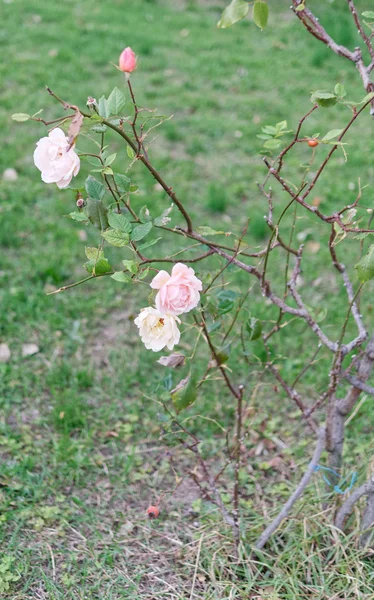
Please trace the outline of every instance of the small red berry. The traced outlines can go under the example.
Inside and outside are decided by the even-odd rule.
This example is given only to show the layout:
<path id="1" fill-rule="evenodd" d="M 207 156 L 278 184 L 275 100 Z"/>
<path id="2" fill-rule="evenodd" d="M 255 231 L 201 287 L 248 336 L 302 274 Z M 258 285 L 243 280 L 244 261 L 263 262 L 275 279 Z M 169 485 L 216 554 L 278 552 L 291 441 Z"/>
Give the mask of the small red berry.
<path id="1" fill-rule="evenodd" d="M 318 145 L 318 141 L 315 139 L 311 139 L 308 141 L 308 145 L 311 147 L 316 147 Z"/>
<path id="2" fill-rule="evenodd" d="M 160 512 L 158 506 L 156 506 L 150 505 L 147 509 L 147 513 L 149 518 L 153 519 L 158 517 Z"/>

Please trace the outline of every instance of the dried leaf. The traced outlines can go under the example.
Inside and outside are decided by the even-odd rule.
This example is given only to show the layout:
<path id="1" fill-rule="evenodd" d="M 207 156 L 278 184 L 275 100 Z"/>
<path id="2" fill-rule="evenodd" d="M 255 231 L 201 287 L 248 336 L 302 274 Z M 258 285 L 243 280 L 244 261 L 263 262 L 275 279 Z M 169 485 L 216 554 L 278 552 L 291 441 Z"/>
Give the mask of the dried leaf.
<path id="1" fill-rule="evenodd" d="M 76 139 L 79 134 L 83 121 L 84 118 L 82 114 L 78 111 L 77 111 L 71 122 L 68 132 L 68 144 L 67 152 L 71 149 L 74 144 Z"/>
<path id="2" fill-rule="evenodd" d="M 33 343 L 26 343 L 22 345 L 22 356 L 25 357 L 31 356 L 39 352 L 39 348 L 37 344 Z"/>
<path id="3" fill-rule="evenodd" d="M 185 364 L 185 356 L 181 354 L 177 353 L 166 356 L 160 357 L 160 358 L 157 362 L 162 365 L 168 367 L 174 368 L 182 366 Z"/>

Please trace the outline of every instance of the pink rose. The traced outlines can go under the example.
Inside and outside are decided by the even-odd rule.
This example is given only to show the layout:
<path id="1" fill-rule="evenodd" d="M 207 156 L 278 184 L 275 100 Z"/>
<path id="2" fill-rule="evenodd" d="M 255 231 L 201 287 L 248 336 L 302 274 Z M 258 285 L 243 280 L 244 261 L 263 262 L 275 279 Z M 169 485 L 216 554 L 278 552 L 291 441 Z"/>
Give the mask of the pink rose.
<path id="1" fill-rule="evenodd" d="M 119 61 L 119 69 L 126 73 L 131 73 L 136 69 L 137 63 L 135 54 L 131 48 L 127 46 L 123 51 L 120 56 Z"/>
<path id="2" fill-rule="evenodd" d="M 181 263 L 178 263 L 174 265 L 170 276 L 166 271 L 162 270 L 155 276 L 150 285 L 154 289 L 159 289 L 155 301 L 157 309 L 163 314 L 167 313 L 177 315 L 188 312 L 198 305 L 200 298 L 199 290 L 202 291 L 202 283 L 195 275 L 194 270 Z"/>
<path id="3" fill-rule="evenodd" d="M 35 165 L 41 172 L 41 178 L 46 183 L 56 183 L 59 188 L 65 188 L 70 184 L 72 177 L 77 175 L 80 169 L 80 160 L 73 148 L 67 151 L 69 144 L 68 139 L 60 128 L 56 128 L 51 131 L 48 136 L 41 138 L 38 142 L 33 156 Z"/>

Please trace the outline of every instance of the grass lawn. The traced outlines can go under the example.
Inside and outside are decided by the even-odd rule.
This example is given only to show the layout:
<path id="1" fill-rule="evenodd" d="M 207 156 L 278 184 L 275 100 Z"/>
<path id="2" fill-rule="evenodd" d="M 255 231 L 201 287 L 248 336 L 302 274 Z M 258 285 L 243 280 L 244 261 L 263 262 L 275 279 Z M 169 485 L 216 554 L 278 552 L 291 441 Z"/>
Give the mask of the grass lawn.
<path id="1" fill-rule="evenodd" d="M 133 82 L 140 104 L 174 116 L 160 127 L 150 150 L 154 162 L 200 222 L 228 231 L 239 229 L 251 217 L 246 239 L 253 248 L 263 247 L 269 235 L 263 218 L 267 208 L 255 183 L 266 176 L 261 157 L 260 127 L 286 119 L 291 129 L 310 108 L 310 92 L 342 83 L 355 101 L 364 97 L 354 66 L 335 56 L 304 31 L 284 0 L 270 0 L 270 25 L 262 34 L 249 19 L 226 31 L 215 28 L 226 0 L 113 0 L 99 3 L 86 0 L 3 0 L 0 37 L 6 50 L 0 65 L 0 120 L 2 139 L 0 167 L 0 341 L 12 351 L 9 361 L 0 363 L 0 537 L 0 597 L 14 600 L 233 599 L 373 599 L 374 572 L 371 554 L 358 551 L 354 521 L 350 536 L 338 535 L 320 504 L 327 491 L 318 473 L 294 513 L 262 555 L 251 556 L 251 544 L 294 487 L 312 452 L 293 407 L 285 397 L 281 406 L 270 375 L 264 375 L 260 344 L 248 346 L 249 366 L 240 362 L 234 348 L 228 364 L 246 385 L 245 446 L 242 474 L 243 560 L 239 567 L 234 560 L 231 536 L 213 505 L 201 499 L 198 488 L 185 474 L 192 460 L 164 423 L 161 401 L 180 378 L 179 372 L 170 375 L 142 345 L 132 319 L 146 303 L 149 289 L 135 291 L 106 277 L 53 296 L 46 293 L 84 277 L 84 246 L 98 244 L 94 231 L 63 216 L 76 209 L 74 194 L 42 183 L 32 159 L 35 142 L 46 133 L 41 123 L 14 124 L 11 113 L 43 110 L 45 119 L 60 117 L 61 111 L 45 91 L 46 84 L 67 101 L 84 106 L 88 95 L 98 97 L 121 85 L 121 77 L 113 66 L 124 46 L 131 45 L 141 58 Z M 321 184 L 314 191 L 326 212 L 356 199 L 358 177 L 366 187 L 361 205 L 372 209 L 374 123 L 365 114 L 348 137 L 348 163 L 338 152 Z M 295 235 L 306 240 L 307 265 L 301 288 L 307 303 L 317 312 L 327 305 L 326 332 L 331 334 L 345 320 L 340 308 L 346 293 L 326 259 L 326 231 L 319 231 L 311 217 L 297 220 Z M 224 429 L 232 427 L 235 408 L 221 381 L 215 381 L 183 416 L 202 442 L 202 451 L 214 470 L 225 449 Z M 347 444 L 347 478 L 355 470 L 363 481 L 373 457 L 373 406 L 369 398 L 351 422 Z M 315 339 L 298 323 L 291 337 L 286 327 L 273 349 L 285 378 L 293 380 L 316 349 Z M 360 42 L 344 3 L 316 0 L 313 5 L 333 37 L 352 48 Z M 134 166 L 131 177 L 140 188 L 134 203 L 137 209 L 146 204 L 155 215 L 169 206 L 168 199 L 139 164 Z M 324 350 L 302 381 L 304 394 L 314 400 L 326 386 L 329 356 Z M 306 127 L 305 135 L 342 127 L 349 120 L 346 110 L 316 110 Z M 277 318 L 254 286 L 247 309 L 259 319 Z M 352 268 L 359 257 L 357 241 L 344 245 L 346 263 Z M 247 278 L 233 269 L 229 273 L 237 293 L 248 290 Z M 163 495 L 159 520 L 147 520 L 146 507 Z M 125 149 L 113 139 L 118 170 L 128 163 Z M 289 163 L 293 169 L 309 158 L 311 149 L 302 147 Z M 201 342 L 196 353 L 201 375 L 206 367 L 207 349 Z M 225 502 L 232 498 L 232 474 L 229 469 L 222 490 Z M 362 303 L 369 321 L 373 310 L 369 285 Z M 187 332 L 180 349 L 191 354 L 195 337 Z M 24 357 L 24 344 L 37 344 L 38 352 Z M 9 167 L 17 171 L 16 182 L 1 176 Z M 275 212 L 279 214 L 285 196 L 277 190 Z M 276 279 L 279 268 L 275 257 L 268 267 Z M 83 165 L 78 180 L 83 183 L 89 165 Z M 211 261 L 212 270 L 219 269 L 219 258 Z M 119 259 L 121 251 L 113 251 L 113 260 Z"/>

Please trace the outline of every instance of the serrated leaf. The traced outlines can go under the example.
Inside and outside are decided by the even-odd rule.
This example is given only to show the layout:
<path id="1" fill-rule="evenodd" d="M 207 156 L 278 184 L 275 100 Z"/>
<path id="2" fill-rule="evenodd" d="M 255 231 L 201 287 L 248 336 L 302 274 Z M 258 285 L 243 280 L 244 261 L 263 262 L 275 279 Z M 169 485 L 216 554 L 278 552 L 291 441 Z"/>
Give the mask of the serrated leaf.
<path id="1" fill-rule="evenodd" d="M 124 283 L 128 283 L 132 281 L 131 277 L 123 272 L 124 271 L 117 271 L 111 275 L 111 278 L 119 282 Z"/>
<path id="2" fill-rule="evenodd" d="M 13 120 L 17 122 L 23 122 L 27 121 L 31 118 L 30 115 L 29 115 L 25 113 L 16 113 L 11 116 L 12 120 Z"/>
<path id="3" fill-rule="evenodd" d="M 108 101 L 105 97 L 106 96 L 102 96 L 99 100 L 98 105 L 99 115 L 104 118 L 106 119 L 107 118 L 111 115 L 109 115 Z"/>
<path id="4" fill-rule="evenodd" d="M 111 266 L 107 260 L 102 258 L 102 259 L 97 260 L 96 262 L 92 262 L 90 261 L 85 263 L 84 266 L 88 272 L 94 275 L 99 276 L 97 275 L 102 275 L 111 271 L 112 270 Z"/>
<path id="5" fill-rule="evenodd" d="M 197 397 L 197 376 L 191 371 L 188 377 L 180 381 L 180 383 L 171 391 L 171 395 L 173 403 L 175 407 L 178 412 L 186 408 L 194 403 Z"/>
<path id="6" fill-rule="evenodd" d="M 139 267 L 137 263 L 135 261 L 131 260 L 124 260 L 122 261 L 124 266 L 130 273 L 135 274 L 138 272 Z"/>
<path id="7" fill-rule="evenodd" d="M 101 230 L 105 230 L 108 226 L 107 212 L 108 212 L 106 208 L 101 201 L 92 199 L 88 196 L 86 206 L 86 212 L 87 216 L 91 223 L 97 227 Z"/>
<path id="8" fill-rule="evenodd" d="M 246 326 L 247 330 L 249 334 L 249 339 L 252 341 L 256 340 L 261 337 L 262 329 L 262 325 L 261 321 L 260 321 L 254 317 L 252 317 L 247 321 Z"/>
<path id="9" fill-rule="evenodd" d="M 92 247 L 86 247 L 85 249 L 86 257 L 88 258 L 88 262 L 85 263 L 84 266 L 88 272 L 94 275 L 101 275 L 111 271 L 112 270 L 111 266 L 105 257 L 103 251 L 100 249 Z"/>
<path id="10" fill-rule="evenodd" d="M 89 175 L 85 182 L 85 188 L 87 193 L 92 199 L 97 200 L 102 200 L 105 193 L 105 186 L 100 182 L 96 180 L 93 176 Z"/>
<path id="11" fill-rule="evenodd" d="M 360 104 L 364 104 L 368 102 L 373 99 L 374 99 L 374 92 L 372 92 L 368 94 L 360 101 L 359 105 Z"/>
<path id="12" fill-rule="evenodd" d="M 160 216 L 155 218 L 153 223 L 157 226 L 164 226 L 172 220 L 169 216 L 169 215 L 173 209 L 173 204 L 163 212 Z"/>
<path id="13" fill-rule="evenodd" d="M 116 247 L 125 247 L 129 242 L 129 234 L 124 232 L 117 229 L 110 229 L 102 232 L 102 237 L 110 244 Z"/>
<path id="14" fill-rule="evenodd" d="M 107 129 L 107 126 L 103 125 L 96 125 L 92 127 L 91 130 L 97 133 L 105 133 Z"/>
<path id="15" fill-rule="evenodd" d="M 242 0 L 232 0 L 230 4 L 225 8 L 217 25 L 218 28 L 227 28 L 231 26 L 235 23 L 242 19 L 248 14 L 249 10 L 249 3 Z"/>
<path id="16" fill-rule="evenodd" d="M 334 92 L 338 97 L 343 98 L 346 96 L 346 91 L 344 87 L 341 83 L 337 83 L 334 89 Z"/>
<path id="17" fill-rule="evenodd" d="M 362 13 L 362 15 L 363 17 L 369 19 L 373 19 L 374 21 L 374 11 L 366 11 Z"/>
<path id="18" fill-rule="evenodd" d="M 371 245 L 366 255 L 362 257 L 360 261 L 354 266 L 357 272 L 357 276 L 360 282 L 364 283 L 374 278 L 374 245 Z"/>
<path id="19" fill-rule="evenodd" d="M 269 10 L 267 2 L 260 0 L 255 0 L 253 7 L 253 19 L 256 25 L 262 30 L 267 26 Z"/>
<path id="20" fill-rule="evenodd" d="M 135 153 L 133 149 L 128 145 L 126 149 L 127 154 L 128 156 L 131 160 L 135 158 Z"/>
<path id="21" fill-rule="evenodd" d="M 322 138 L 322 141 L 325 141 L 333 139 L 340 136 L 343 131 L 343 129 L 334 129 L 330 131 Z"/>
<path id="22" fill-rule="evenodd" d="M 120 193 L 124 193 L 130 190 L 130 188 L 131 180 L 126 176 L 122 174 L 116 173 L 114 175 L 114 179 Z"/>
<path id="23" fill-rule="evenodd" d="M 320 106 L 325 108 L 330 107 L 335 105 L 337 101 L 337 98 L 335 94 L 327 91 L 321 90 L 317 90 L 311 94 L 311 102 L 315 104 L 316 103 Z"/>
<path id="24" fill-rule="evenodd" d="M 139 241 L 149 234 L 153 226 L 151 222 L 147 222 L 142 224 L 141 224 L 134 227 L 132 232 L 131 235 L 131 239 L 134 241 Z"/>
<path id="25" fill-rule="evenodd" d="M 143 280 L 148 274 L 150 269 L 150 267 L 146 267 L 148 268 L 142 270 L 138 275 L 137 277 L 139 280 Z"/>
<path id="26" fill-rule="evenodd" d="M 150 221 L 152 218 L 151 214 L 147 206 L 145 205 L 140 209 L 139 214 L 139 218 L 142 223 Z"/>
<path id="27" fill-rule="evenodd" d="M 108 212 L 108 221 L 110 226 L 114 229 L 120 230 L 125 233 L 130 233 L 132 229 L 132 225 L 125 215 L 119 213 L 113 212 Z"/>
<path id="28" fill-rule="evenodd" d="M 68 217 L 69 216 L 72 219 L 80 222 L 87 221 L 88 219 L 87 215 L 83 212 L 74 211 L 74 212 L 69 213 Z"/>
<path id="29" fill-rule="evenodd" d="M 115 153 L 112 154 L 106 157 L 104 162 L 106 167 L 110 165 L 115 161 L 117 154 Z"/>
<path id="30" fill-rule="evenodd" d="M 113 115 L 116 116 L 120 114 L 126 103 L 126 99 L 122 91 L 115 87 L 111 93 L 108 98 L 107 104 L 109 115 Z"/>
<path id="31" fill-rule="evenodd" d="M 138 246 L 138 251 L 141 252 L 146 249 L 154 245 L 160 240 L 163 238 L 161 237 L 159 237 L 155 239 L 144 243 Z"/>
<path id="32" fill-rule="evenodd" d="M 209 226 L 201 226 L 196 228 L 197 233 L 198 233 L 203 236 L 225 234 L 225 232 L 223 231 L 217 231 L 212 228 Z"/>
<path id="33" fill-rule="evenodd" d="M 265 148 L 270 149 L 276 149 L 280 147 L 281 145 L 281 141 L 277 139 L 270 139 L 266 141 L 265 141 L 263 145 Z"/>
<path id="34" fill-rule="evenodd" d="M 92 260 L 94 261 L 105 256 L 103 250 L 95 247 L 85 247 L 85 253 L 88 260 Z"/>

